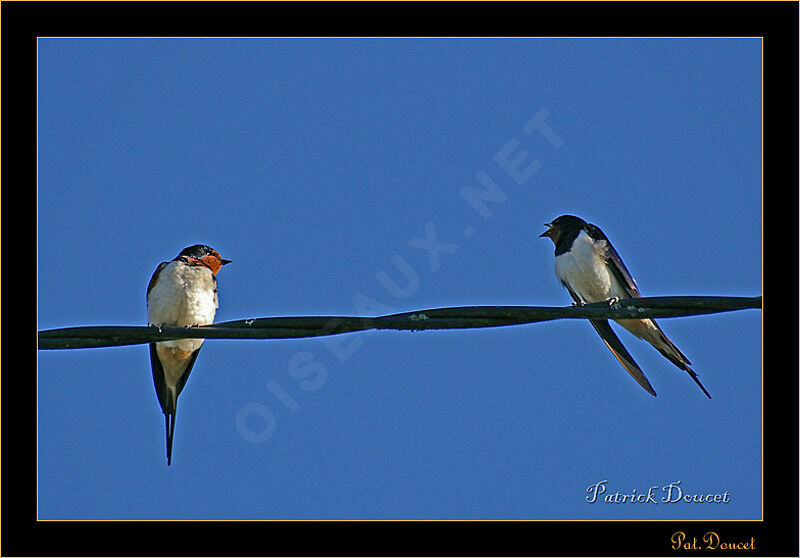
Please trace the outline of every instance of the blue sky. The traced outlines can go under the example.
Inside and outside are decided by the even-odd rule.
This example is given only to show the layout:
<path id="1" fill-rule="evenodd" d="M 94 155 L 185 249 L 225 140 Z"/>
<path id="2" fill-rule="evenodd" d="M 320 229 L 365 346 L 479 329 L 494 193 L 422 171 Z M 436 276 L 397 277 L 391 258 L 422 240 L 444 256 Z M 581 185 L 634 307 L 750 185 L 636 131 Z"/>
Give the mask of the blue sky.
<path id="1" fill-rule="evenodd" d="M 155 267 L 192 243 L 207 243 L 235 262 L 220 272 L 218 320 L 297 315 L 369 315 L 457 305 L 566 305 L 571 301 L 553 275 L 553 250 L 542 224 L 565 212 L 581 216 L 604 229 L 646 295 L 759 295 L 762 289 L 761 42 L 757 39 L 175 39 L 40 39 L 38 53 L 38 328 L 146 323 L 145 287 Z M 206 341 L 180 400 L 172 467 L 165 466 L 163 418 L 153 389 L 147 346 L 38 353 L 38 512 L 41 519 L 752 519 L 761 518 L 761 313 L 752 311 L 660 321 L 665 331 L 690 359 L 714 399 L 708 401 L 689 377 L 624 330 L 619 335 L 648 376 L 659 397 L 648 396 L 620 367 L 587 323 L 576 321 L 458 332 L 379 332 L 304 341 Z M 643 493 L 679 481 L 684 494 L 729 494 L 729 503 L 589 503 L 586 489 L 603 480 L 608 492 Z M 471 205 L 463 192 L 490 188 L 494 199 Z M 420 246 L 427 237 L 444 244 L 435 257 Z"/>

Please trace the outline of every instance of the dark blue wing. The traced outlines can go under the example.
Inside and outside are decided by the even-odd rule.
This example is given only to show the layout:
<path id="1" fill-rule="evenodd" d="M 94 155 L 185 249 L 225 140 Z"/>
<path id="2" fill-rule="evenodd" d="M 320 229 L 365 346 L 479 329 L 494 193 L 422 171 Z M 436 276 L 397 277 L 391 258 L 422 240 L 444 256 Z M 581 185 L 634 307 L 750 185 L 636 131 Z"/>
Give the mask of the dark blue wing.
<path id="1" fill-rule="evenodd" d="M 606 258 L 608 266 L 619 282 L 626 290 L 630 298 L 638 298 L 641 296 L 635 281 L 616 250 L 602 231 L 594 225 L 587 224 L 586 229 L 588 234 L 595 240 L 604 240 L 606 244 Z"/>
<path id="2" fill-rule="evenodd" d="M 148 284 L 147 291 L 146 295 L 148 295 L 154 286 L 158 277 L 160 273 L 163 269 L 169 262 L 161 262 L 157 267 Z"/>
<path id="3" fill-rule="evenodd" d="M 607 319 L 589 319 L 590 322 L 613 355 L 643 389 L 655 397 L 656 393 L 641 369 L 614 332 Z M 582 304 L 578 296 L 568 286 L 566 287 L 576 304 Z"/>

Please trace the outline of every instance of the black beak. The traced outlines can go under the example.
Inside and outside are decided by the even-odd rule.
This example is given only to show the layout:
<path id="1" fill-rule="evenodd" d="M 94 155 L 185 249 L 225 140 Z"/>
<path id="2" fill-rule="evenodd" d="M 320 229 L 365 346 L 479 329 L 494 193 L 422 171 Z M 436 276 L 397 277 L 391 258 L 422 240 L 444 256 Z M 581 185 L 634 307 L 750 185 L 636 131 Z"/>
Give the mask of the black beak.
<path id="1" fill-rule="evenodd" d="M 232 260 L 222 259 L 220 259 L 220 261 L 221 265 L 225 265 L 232 262 Z"/>
<path id="2" fill-rule="evenodd" d="M 548 230 L 543 233 L 538 236 L 540 237 L 550 237 L 553 231 L 552 226 L 551 224 L 545 224 L 543 225 L 548 227 Z"/>

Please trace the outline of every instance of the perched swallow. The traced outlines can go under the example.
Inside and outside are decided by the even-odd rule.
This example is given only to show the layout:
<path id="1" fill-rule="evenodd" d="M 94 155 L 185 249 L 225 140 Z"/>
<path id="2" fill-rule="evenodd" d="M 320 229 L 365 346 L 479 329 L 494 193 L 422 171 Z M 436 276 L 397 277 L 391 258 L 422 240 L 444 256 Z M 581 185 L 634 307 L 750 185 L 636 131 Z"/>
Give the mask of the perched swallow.
<path id="1" fill-rule="evenodd" d="M 555 274 L 577 305 L 618 299 L 637 298 L 641 296 L 634 280 L 617 252 L 600 228 L 573 215 L 562 215 L 546 225 L 550 228 L 539 236 L 551 238 L 555 246 Z M 621 319 L 615 321 L 634 335 L 648 342 L 676 366 L 689 374 L 708 398 L 712 398 L 690 366 L 691 362 L 664 333 L 654 319 Z M 606 319 L 594 319 L 590 321 L 606 345 L 621 364 L 644 389 L 654 396 L 655 392 L 641 369 L 619 340 Z"/>
<path id="2" fill-rule="evenodd" d="M 184 249 L 172 261 L 159 264 L 150 280 L 147 290 L 147 302 L 148 324 L 154 326 L 174 326 L 185 327 L 212 324 L 218 304 L 216 273 L 231 260 L 223 259 L 217 251 L 207 246 L 198 244 Z M 170 466 L 171 460 L 177 401 L 178 397 L 185 385 L 204 339 L 180 339 L 149 344 L 153 378 L 158 399 L 165 417 L 167 460 Z"/>

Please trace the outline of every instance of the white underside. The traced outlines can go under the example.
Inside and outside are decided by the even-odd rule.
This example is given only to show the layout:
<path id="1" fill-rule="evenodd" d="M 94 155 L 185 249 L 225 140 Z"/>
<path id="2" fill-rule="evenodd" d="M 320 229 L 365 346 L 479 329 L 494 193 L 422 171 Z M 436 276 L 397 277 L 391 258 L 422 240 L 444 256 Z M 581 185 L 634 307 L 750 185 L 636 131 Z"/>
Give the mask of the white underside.
<path id="1" fill-rule="evenodd" d="M 558 279 L 569 287 L 585 303 L 599 302 L 615 298 L 629 298 L 629 294 L 609 268 L 605 257 L 607 244 L 605 240 L 595 241 L 582 230 L 573 243 L 571 250 L 555 257 L 555 272 Z M 637 337 L 647 339 L 654 343 L 658 338 L 657 329 L 652 320 L 616 320 L 616 322 Z"/>
<path id="2" fill-rule="evenodd" d="M 213 322 L 218 303 L 213 276 L 210 269 L 204 266 L 189 266 L 173 260 L 160 273 L 157 281 L 148 295 L 147 304 L 149 325 L 180 326 L 208 325 Z M 158 343 L 159 347 L 172 348 L 190 353 L 198 349 L 203 343 L 203 339 L 186 339 Z"/>
<path id="3" fill-rule="evenodd" d="M 584 303 L 600 302 L 612 298 L 629 298 L 626 291 L 609 269 L 605 257 L 606 241 L 595 241 L 582 230 L 573 243 L 571 250 L 555 258 L 555 274 L 561 282 L 568 285 Z"/>

